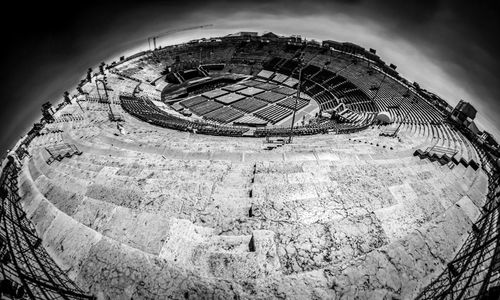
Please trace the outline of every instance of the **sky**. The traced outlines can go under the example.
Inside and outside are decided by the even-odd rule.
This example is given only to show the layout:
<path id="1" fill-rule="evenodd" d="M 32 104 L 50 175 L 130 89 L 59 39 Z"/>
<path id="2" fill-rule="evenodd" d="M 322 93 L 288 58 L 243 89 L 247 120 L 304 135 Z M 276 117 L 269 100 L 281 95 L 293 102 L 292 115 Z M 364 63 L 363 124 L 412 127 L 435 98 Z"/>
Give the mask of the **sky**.
<path id="1" fill-rule="evenodd" d="M 496 1 L 423 0 L 400 1 L 396 0 L 264 1 L 198 1 L 184 0 L 173 3 L 164 1 L 140 2 L 122 1 L 118 4 L 92 1 L 79 2 L 79 7 L 42 3 L 30 4 L 20 1 L 14 3 L 0 21 L 3 39 L 3 56 L 0 86 L 2 91 L 0 117 L 0 153 L 5 153 L 40 117 L 40 105 L 47 101 L 57 104 L 65 90 L 71 91 L 84 76 L 89 67 L 95 68 L 101 61 L 110 62 L 125 54 L 147 49 L 147 37 L 171 30 L 211 23 L 212 27 L 170 34 L 159 40 L 162 45 L 174 44 L 195 38 L 219 36 L 240 31 L 273 32 L 284 35 L 298 34 L 308 39 L 322 40 L 327 39 L 354 42 L 366 48 L 374 48 L 384 61 L 398 65 L 398 71 L 406 78 L 437 94 L 454 106 L 461 98 L 471 103 L 479 110 L 476 121 L 481 129 L 485 129 L 500 138 L 500 60 L 496 57 L 500 52 L 500 17 L 500 2 Z"/>

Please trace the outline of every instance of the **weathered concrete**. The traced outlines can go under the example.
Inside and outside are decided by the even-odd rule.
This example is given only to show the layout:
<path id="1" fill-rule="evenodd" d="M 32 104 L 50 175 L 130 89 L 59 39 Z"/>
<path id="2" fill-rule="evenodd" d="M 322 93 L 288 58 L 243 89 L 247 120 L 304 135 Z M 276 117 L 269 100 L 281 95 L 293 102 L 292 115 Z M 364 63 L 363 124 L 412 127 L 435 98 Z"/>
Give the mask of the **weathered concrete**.
<path id="1" fill-rule="evenodd" d="M 243 299 L 411 299 L 444 269 L 470 231 L 471 224 L 478 216 L 487 191 L 487 179 L 484 173 L 460 165 L 453 168 L 413 157 L 414 148 L 436 142 L 431 137 L 435 128 L 404 125 L 399 139 L 379 137 L 380 129 L 372 128 L 354 134 L 295 137 L 293 143 L 271 151 L 263 150 L 263 139 L 206 136 L 160 128 L 135 119 L 113 104 L 113 110 L 122 113 L 125 119 L 120 130 L 107 119 L 107 107 L 97 103 L 83 102 L 83 120 L 76 124 L 52 124 L 47 127 L 65 131 L 36 137 L 30 150 L 34 156 L 25 162 L 20 180 L 22 204 L 49 253 L 65 272 L 100 299 L 180 299 L 184 298 Z M 47 164 L 48 155 L 42 147 L 62 141 L 77 145 L 83 155 Z M 116 75 L 110 75 L 110 79 L 120 83 Z"/>

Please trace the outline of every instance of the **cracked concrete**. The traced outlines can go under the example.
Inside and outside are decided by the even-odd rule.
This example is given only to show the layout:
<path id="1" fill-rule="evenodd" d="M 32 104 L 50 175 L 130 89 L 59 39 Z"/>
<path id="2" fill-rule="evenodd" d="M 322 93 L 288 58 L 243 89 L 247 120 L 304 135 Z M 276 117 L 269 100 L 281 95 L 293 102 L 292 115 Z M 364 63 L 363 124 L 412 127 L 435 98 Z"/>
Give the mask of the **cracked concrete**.
<path id="1" fill-rule="evenodd" d="M 61 124 L 63 141 L 77 145 L 83 151 L 83 155 L 47 164 L 46 141 L 37 136 L 31 149 L 33 157 L 25 161 L 20 182 L 23 207 L 43 240 L 43 244 L 59 266 L 82 286 L 101 299 L 412 299 L 445 268 L 467 235 L 485 199 L 487 179 L 484 173 L 460 166 L 452 168 L 411 157 L 412 148 L 426 141 L 426 136 L 415 137 L 403 128 L 402 142 L 378 136 L 380 130 L 374 127 L 354 134 L 296 137 L 292 143 L 272 152 L 262 151 L 262 141 L 248 138 L 211 137 L 159 128 L 135 119 L 113 104 L 113 109 L 123 114 L 125 120 L 120 131 L 107 118 L 106 110 L 97 103 L 83 102 L 84 120 L 75 125 Z M 368 143 L 394 145 L 394 151 Z"/>
<path id="2" fill-rule="evenodd" d="M 434 165 L 421 165 L 418 160 L 407 159 L 404 168 L 393 162 L 364 163 L 270 162 L 225 164 L 223 168 L 217 167 L 198 184 L 188 179 L 183 168 L 169 161 L 168 176 L 149 176 L 164 173 L 163 165 L 146 168 L 106 168 L 106 184 L 97 185 L 92 181 L 79 181 L 77 176 L 71 176 L 69 165 L 77 165 L 86 173 L 104 169 L 82 156 L 87 163 L 70 161 L 46 165 L 40 159 L 23 170 L 27 177 L 22 184 L 30 217 L 44 237 L 44 244 L 71 276 L 99 297 L 163 298 L 194 297 L 251 298 L 272 297 L 333 299 L 386 297 L 413 298 L 423 286 L 439 273 L 453 255 L 478 212 L 476 204 L 484 197 L 484 180 L 471 180 L 462 192 L 448 193 L 454 184 L 463 182 L 460 173 Z M 163 184 L 180 193 L 158 198 Z M 451 177 L 445 184 L 431 184 L 444 173 Z M 68 183 L 77 184 L 75 192 L 66 190 Z M 32 173 L 38 177 L 30 184 Z M 185 178 L 176 184 L 175 177 Z M 84 247 L 76 247 L 84 239 Z"/>

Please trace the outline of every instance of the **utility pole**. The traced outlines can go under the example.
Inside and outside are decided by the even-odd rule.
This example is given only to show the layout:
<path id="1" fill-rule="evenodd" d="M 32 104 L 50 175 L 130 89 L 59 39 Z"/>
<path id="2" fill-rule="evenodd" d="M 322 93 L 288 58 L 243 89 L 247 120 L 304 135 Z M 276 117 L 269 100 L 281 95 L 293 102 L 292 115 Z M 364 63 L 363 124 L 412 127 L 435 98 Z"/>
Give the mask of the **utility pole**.
<path id="1" fill-rule="evenodd" d="M 102 99 L 101 95 L 99 91 L 98 82 L 99 80 L 97 78 L 97 76 L 95 80 L 96 90 L 98 94 L 99 100 L 100 103 L 102 100 Z"/>
<path id="2" fill-rule="evenodd" d="M 200 45 L 200 49 L 199 62 L 199 66 L 203 65 L 202 64 L 202 48 Z"/>

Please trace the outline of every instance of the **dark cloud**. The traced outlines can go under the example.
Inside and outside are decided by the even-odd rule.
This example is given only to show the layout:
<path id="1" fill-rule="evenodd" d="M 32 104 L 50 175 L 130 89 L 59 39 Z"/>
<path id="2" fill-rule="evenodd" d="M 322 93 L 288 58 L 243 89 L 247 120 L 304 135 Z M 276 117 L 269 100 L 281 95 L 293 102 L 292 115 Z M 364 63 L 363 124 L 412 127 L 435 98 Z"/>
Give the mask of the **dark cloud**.
<path id="1" fill-rule="evenodd" d="M 497 37 L 500 30 L 500 1 L 466 1 L 440 0 L 401 1 L 396 0 L 279 1 L 256 0 L 252 1 L 199 1 L 183 0 L 174 4 L 163 1 L 107 3 L 103 1 L 79 2 L 78 7 L 40 2 L 31 5 L 21 1 L 14 2 L 0 21 L 3 29 L 4 61 L 1 76 L 2 98 L 0 114 L 0 150 L 4 150 L 23 133 L 38 114 L 40 105 L 47 100 L 55 101 L 68 88 L 77 83 L 89 66 L 95 65 L 121 49 L 150 35 L 171 28 L 199 24 L 193 15 L 203 20 L 245 11 L 296 17 L 320 15 L 335 17 L 339 12 L 348 15 L 355 19 L 373 21 L 386 29 L 388 39 L 404 39 L 435 59 L 445 71 L 451 74 L 479 99 L 467 99 L 489 109 L 483 112 L 500 128 L 500 100 L 500 88 L 499 61 L 500 45 Z"/>

